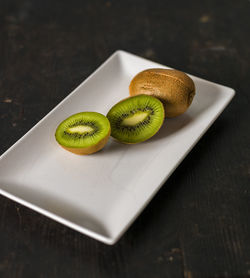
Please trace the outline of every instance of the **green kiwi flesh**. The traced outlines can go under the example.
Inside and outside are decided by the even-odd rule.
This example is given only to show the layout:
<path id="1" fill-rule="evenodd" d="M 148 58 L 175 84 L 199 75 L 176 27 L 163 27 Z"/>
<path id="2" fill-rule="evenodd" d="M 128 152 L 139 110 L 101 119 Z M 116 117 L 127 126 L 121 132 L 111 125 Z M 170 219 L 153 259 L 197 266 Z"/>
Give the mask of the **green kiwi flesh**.
<path id="1" fill-rule="evenodd" d="M 89 154 L 97 151 L 104 147 L 108 140 L 111 131 L 110 126 L 109 120 L 103 115 L 99 113 L 95 112 L 82 112 L 73 115 L 69 117 L 59 124 L 56 131 L 55 136 L 56 140 L 61 146 L 67 150 L 77 154 Z"/>
<path id="2" fill-rule="evenodd" d="M 132 144 L 142 142 L 148 139 L 154 135 L 158 131 L 162 125 L 164 121 L 165 116 L 164 109 L 162 102 L 154 97 L 147 95 L 138 95 L 133 97 L 127 98 L 118 103 L 111 108 L 107 115 L 111 125 L 111 136 L 120 141 L 124 143 Z"/>

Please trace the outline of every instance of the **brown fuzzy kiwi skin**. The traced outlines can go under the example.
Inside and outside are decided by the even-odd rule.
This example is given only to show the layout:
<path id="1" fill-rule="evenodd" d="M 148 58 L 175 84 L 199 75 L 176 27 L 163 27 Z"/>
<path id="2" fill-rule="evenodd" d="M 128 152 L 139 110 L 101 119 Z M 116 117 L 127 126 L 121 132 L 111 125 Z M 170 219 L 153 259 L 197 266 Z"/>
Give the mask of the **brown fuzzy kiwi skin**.
<path id="1" fill-rule="evenodd" d="M 183 72 L 177 70 L 152 68 L 143 71 L 137 74 L 132 80 L 129 86 L 130 97 L 141 94 L 145 94 L 150 95 L 156 97 L 162 101 L 164 105 L 166 117 L 175 117 L 185 112 L 191 104 L 195 93 L 195 86 L 193 81 L 188 75 Z"/>
<path id="2" fill-rule="evenodd" d="M 64 146 L 59 143 L 61 147 L 62 147 L 68 151 L 69 151 L 75 154 L 82 155 L 88 155 L 96 152 L 102 149 L 106 144 L 107 143 L 111 133 L 111 129 L 110 127 L 109 132 L 106 137 L 101 140 L 95 145 L 85 148 L 72 148 Z"/>

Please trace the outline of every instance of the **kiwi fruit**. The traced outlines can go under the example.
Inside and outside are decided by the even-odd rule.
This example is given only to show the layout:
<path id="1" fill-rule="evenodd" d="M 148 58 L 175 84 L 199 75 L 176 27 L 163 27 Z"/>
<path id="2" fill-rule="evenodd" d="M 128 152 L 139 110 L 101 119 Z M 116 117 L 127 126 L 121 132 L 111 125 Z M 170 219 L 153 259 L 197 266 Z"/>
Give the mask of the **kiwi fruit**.
<path id="1" fill-rule="evenodd" d="M 188 75 L 183 72 L 177 70 L 167 69 L 162 69 L 154 68 L 145 70 L 137 74 L 132 80 L 129 87 L 129 91 L 131 96 L 142 94 L 152 95 L 152 96 L 156 97 L 162 101 L 164 105 L 166 117 L 175 117 L 185 112 L 191 104 L 195 93 L 195 86 L 193 81 Z"/>
<path id="2" fill-rule="evenodd" d="M 156 98 L 146 95 L 137 95 L 139 96 L 130 97 L 123 100 L 119 102 L 111 108 L 107 115 L 111 125 L 111 136 L 121 142 L 129 144 L 133 144 L 145 141 L 151 137 L 159 130 L 163 123 L 165 117 L 164 108 L 162 102 Z"/>
<path id="3" fill-rule="evenodd" d="M 69 117 L 59 124 L 56 130 L 55 137 L 58 143 L 65 149 L 76 154 L 84 155 L 94 153 L 100 150 L 104 147 L 107 142 L 111 132 L 111 129 L 109 121 L 105 116 L 99 113 L 95 112 L 82 112 L 73 115 Z"/>

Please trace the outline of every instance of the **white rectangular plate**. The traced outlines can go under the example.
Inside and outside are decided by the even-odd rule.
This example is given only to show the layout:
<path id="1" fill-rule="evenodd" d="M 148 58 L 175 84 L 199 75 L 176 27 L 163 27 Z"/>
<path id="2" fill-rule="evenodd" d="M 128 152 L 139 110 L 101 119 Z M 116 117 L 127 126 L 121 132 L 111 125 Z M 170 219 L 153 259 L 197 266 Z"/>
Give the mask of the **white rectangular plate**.
<path id="1" fill-rule="evenodd" d="M 79 156 L 66 151 L 57 144 L 54 137 L 55 129 L 60 122 L 72 114 L 83 111 L 94 111 L 106 114 L 113 105 L 129 95 L 128 86 L 133 76 L 144 69 L 156 67 L 167 68 L 161 65 L 122 51 L 117 51 L 96 71 L 33 128 L 6 152 L 0 157 L 0 193 L 5 196 L 72 228 L 82 233 L 108 244 L 114 244 L 126 230 L 145 207 L 162 185 L 209 127 L 228 104 L 234 95 L 234 90 L 196 77 L 192 77 L 196 86 L 196 95 L 190 108 L 185 114 L 173 119 L 167 119 L 160 131 L 151 140 L 135 145 L 125 145 L 111 140 L 103 150 L 89 156 Z"/>

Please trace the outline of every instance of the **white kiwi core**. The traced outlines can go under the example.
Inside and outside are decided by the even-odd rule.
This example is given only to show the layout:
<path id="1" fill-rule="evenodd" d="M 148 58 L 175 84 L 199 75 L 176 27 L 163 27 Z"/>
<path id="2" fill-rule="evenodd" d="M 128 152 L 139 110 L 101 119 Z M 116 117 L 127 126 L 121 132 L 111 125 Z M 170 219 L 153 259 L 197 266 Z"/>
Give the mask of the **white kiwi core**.
<path id="1" fill-rule="evenodd" d="M 139 111 L 134 114 L 123 119 L 122 124 L 122 125 L 129 126 L 134 126 L 138 124 L 143 121 L 148 117 L 149 113 L 140 111 Z"/>
<path id="2" fill-rule="evenodd" d="M 80 126 L 69 127 L 67 130 L 68 133 L 76 133 L 80 134 L 89 133 L 93 131 L 94 129 L 92 127 L 83 125 L 78 125 Z"/>

